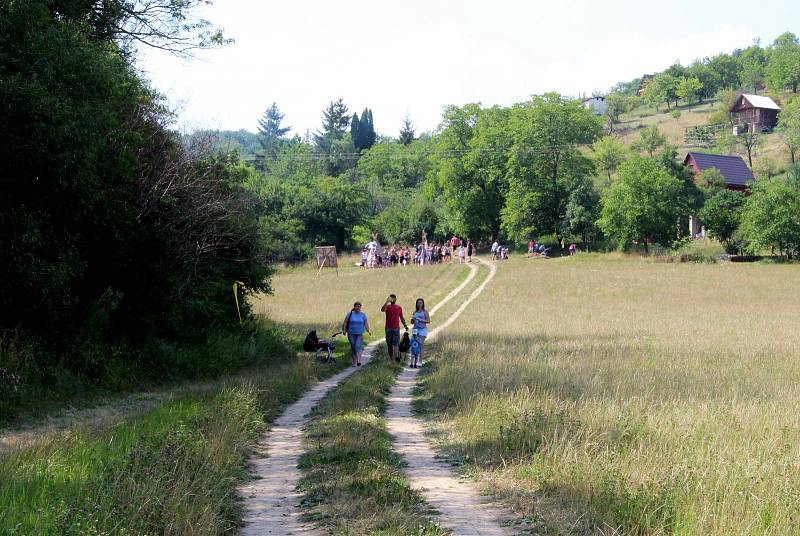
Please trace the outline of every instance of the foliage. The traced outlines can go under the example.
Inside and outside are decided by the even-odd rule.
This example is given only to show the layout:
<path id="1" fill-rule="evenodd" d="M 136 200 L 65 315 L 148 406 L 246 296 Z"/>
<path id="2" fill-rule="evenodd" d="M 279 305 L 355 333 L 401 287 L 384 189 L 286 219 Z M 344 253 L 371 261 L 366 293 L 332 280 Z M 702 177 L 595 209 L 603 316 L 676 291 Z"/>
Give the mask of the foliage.
<path id="1" fill-rule="evenodd" d="M 775 39 L 769 50 L 769 60 L 766 67 L 766 77 L 768 84 L 773 91 L 779 91 L 788 88 L 796 94 L 800 83 L 800 41 L 794 33 L 786 32 Z"/>
<path id="2" fill-rule="evenodd" d="M 591 174 L 593 164 L 576 146 L 592 144 L 601 134 L 601 121 L 576 101 L 568 99 L 556 93 L 548 93 L 512 107 L 508 125 L 511 136 L 511 144 L 507 166 L 508 192 L 506 206 L 502 209 L 503 227 L 510 238 L 522 242 L 534 235 L 560 232 L 559 226 L 564 218 L 568 196 L 567 187 L 578 176 Z"/>
<path id="3" fill-rule="evenodd" d="M 340 153 L 345 152 L 347 148 L 337 143 L 343 140 L 351 121 L 351 117 L 348 113 L 348 107 L 340 97 L 338 100 L 330 102 L 328 106 L 323 110 L 323 121 L 321 129 L 316 132 L 313 136 L 314 142 L 317 149 L 320 153 L 326 154 L 332 156 L 328 162 L 326 169 L 329 174 L 336 174 L 344 170 L 337 166 L 338 162 L 333 155 L 338 151 Z"/>
<path id="4" fill-rule="evenodd" d="M 414 141 L 415 137 L 415 133 L 414 129 L 413 124 L 409 115 L 407 114 L 404 119 L 403 124 L 400 131 L 398 140 L 401 144 L 406 145 L 410 145 Z"/>
<path id="5" fill-rule="evenodd" d="M 678 86 L 676 92 L 678 98 L 688 102 L 699 98 L 704 85 L 702 83 L 697 77 L 684 77 L 679 79 Z"/>
<path id="6" fill-rule="evenodd" d="M 740 222 L 740 212 L 745 200 L 743 193 L 722 188 L 708 198 L 698 214 L 699 218 L 711 236 L 717 238 L 729 248 Z"/>
<path id="7" fill-rule="evenodd" d="M 368 108 L 365 108 L 360 118 L 354 112 L 351 122 L 351 135 L 355 149 L 359 152 L 370 148 L 375 144 L 377 137 L 374 127 L 372 111 Z"/>
<path id="8" fill-rule="evenodd" d="M 276 103 L 274 101 L 258 121 L 258 132 L 261 144 L 264 151 L 264 155 L 270 158 L 274 158 L 291 127 L 285 127 L 281 126 L 284 116 L 280 111 Z"/>
<path id="9" fill-rule="evenodd" d="M 607 120 L 609 128 L 609 132 L 613 132 L 614 125 L 618 122 L 621 114 L 628 110 L 629 102 L 629 98 L 619 93 L 614 93 L 612 92 L 605 97 L 605 110 L 604 115 Z"/>
<path id="10" fill-rule="evenodd" d="M 597 227 L 596 223 L 600 215 L 600 196 L 593 183 L 587 176 L 577 176 L 572 182 L 565 210 L 565 228 L 571 236 L 580 236 L 584 245 L 588 250 L 588 238 L 596 233 Z"/>
<path id="11" fill-rule="evenodd" d="M 268 269 L 257 225 L 253 196 L 243 187 L 250 173 L 235 157 L 216 153 L 201 142 L 186 146 L 166 126 L 172 119 L 155 94 L 148 90 L 124 55 L 104 37 L 96 35 L 97 25 L 76 23 L 77 3 L 57 9 L 47 1 L 4 3 L 0 20 L 0 97 L 5 111 L 0 116 L 1 157 L 0 212 L 0 331 L 21 328 L 37 343 L 38 366 L 44 382 L 69 372 L 97 383 L 119 384 L 126 374 L 162 374 L 170 356 L 155 350 L 163 340 L 196 343 L 214 331 L 239 330 L 238 318 L 231 294 L 233 280 L 245 282 L 245 294 L 269 290 Z M 244 299 L 243 316 L 250 314 Z M 185 3 L 174 7 L 178 14 Z"/>
<path id="12" fill-rule="evenodd" d="M 725 179 L 720 170 L 714 166 L 701 171 L 696 182 L 699 188 L 704 191 L 707 195 L 712 196 L 721 190 L 725 189 L 726 184 Z"/>
<path id="13" fill-rule="evenodd" d="M 778 117 L 778 123 L 776 130 L 780 135 L 788 149 L 791 163 L 795 163 L 797 159 L 797 154 L 800 149 L 800 98 L 796 97 L 784 105 Z"/>
<path id="14" fill-rule="evenodd" d="M 764 71 L 767 58 L 765 51 L 757 43 L 740 53 L 738 58 L 740 66 L 739 79 L 741 86 L 746 89 L 756 93 L 763 84 L 764 78 Z"/>
<path id="15" fill-rule="evenodd" d="M 620 165 L 627 157 L 628 151 L 623 143 L 613 136 L 604 136 L 596 141 L 592 146 L 593 152 L 592 157 L 598 170 L 604 171 L 607 175 L 607 179 L 606 186 L 610 185 L 612 175 Z"/>
<path id="16" fill-rule="evenodd" d="M 669 112 L 671 102 L 677 102 L 678 96 L 679 79 L 668 72 L 664 72 L 656 75 L 647 83 L 641 95 L 651 103 L 655 105 L 657 110 L 660 103 L 665 103 Z"/>
<path id="17" fill-rule="evenodd" d="M 674 177 L 656 160 L 634 156 L 622 165 L 610 189 L 603 198 L 600 218 L 598 224 L 607 236 L 615 240 L 621 249 L 635 239 L 641 240 L 647 252 L 649 241 L 668 243 L 676 237 L 676 223 L 684 211 L 681 195 L 682 182 Z"/>
<path id="18" fill-rule="evenodd" d="M 800 184 L 797 180 L 787 177 L 777 177 L 770 179 L 762 179 L 750 185 L 751 195 L 745 200 L 742 212 L 742 232 L 746 240 L 750 241 L 750 248 L 753 252 L 773 246 L 779 248 L 781 252 L 797 253 L 800 246 Z"/>
<path id="19" fill-rule="evenodd" d="M 652 125 L 642 130 L 639 140 L 631 146 L 636 150 L 642 152 L 646 152 L 649 157 L 653 157 L 659 149 L 666 146 L 666 138 L 659 130 L 657 125 Z"/>

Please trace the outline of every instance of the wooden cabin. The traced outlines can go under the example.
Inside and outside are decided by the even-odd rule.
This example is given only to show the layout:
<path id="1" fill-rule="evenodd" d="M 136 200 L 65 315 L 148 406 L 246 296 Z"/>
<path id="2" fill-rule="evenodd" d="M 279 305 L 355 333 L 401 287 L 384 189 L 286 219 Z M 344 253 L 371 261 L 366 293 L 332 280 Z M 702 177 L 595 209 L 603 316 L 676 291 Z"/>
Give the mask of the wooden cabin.
<path id="1" fill-rule="evenodd" d="M 737 125 L 746 127 L 749 132 L 772 131 L 777 124 L 777 117 L 780 107 L 770 98 L 765 96 L 746 94 L 741 94 L 736 100 L 730 111 L 736 114 Z"/>

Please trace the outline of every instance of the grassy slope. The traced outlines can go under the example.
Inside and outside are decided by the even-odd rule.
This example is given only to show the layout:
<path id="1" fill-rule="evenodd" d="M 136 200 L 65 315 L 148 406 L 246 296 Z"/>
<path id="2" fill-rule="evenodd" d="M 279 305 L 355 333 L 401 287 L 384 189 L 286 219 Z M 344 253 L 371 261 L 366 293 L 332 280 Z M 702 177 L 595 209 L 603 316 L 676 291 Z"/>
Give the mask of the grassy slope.
<path id="1" fill-rule="evenodd" d="M 703 148 L 692 148 L 684 145 L 684 133 L 686 127 L 703 125 L 708 124 L 708 118 L 718 105 L 717 101 L 707 101 L 702 104 L 682 105 L 677 109 L 681 111 L 681 116 L 676 120 L 661 105 L 660 112 L 656 112 L 654 108 L 649 106 L 640 108 L 622 116 L 620 124 L 615 127 L 614 135 L 618 136 L 628 147 L 639 138 L 640 129 L 652 125 L 657 125 L 659 129 L 666 137 L 669 143 L 677 147 L 679 157 L 683 158 L 689 150 L 703 151 Z M 777 163 L 781 169 L 785 168 L 789 162 L 788 152 L 778 134 L 772 133 L 764 137 L 765 145 L 757 151 L 752 163 L 757 167 L 758 160 L 767 156 Z"/>
<path id="2" fill-rule="evenodd" d="M 423 406 L 439 426 L 449 455 L 531 519 L 543 532 L 578 533 L 583 531 L 632 534 L 800 534 L 796 507 L 800 493 L 800 420 L 793 408 L 798 407 L 800 347 L 793 333 L 800 308 L 800 277 L 791 266 L 662 264 L 613 256 L 580 256 L 570 259 L 539 262 L 516 258 L 502 265 L 495 281 L 436 346 L 435 366 L 425 369 Z"/>

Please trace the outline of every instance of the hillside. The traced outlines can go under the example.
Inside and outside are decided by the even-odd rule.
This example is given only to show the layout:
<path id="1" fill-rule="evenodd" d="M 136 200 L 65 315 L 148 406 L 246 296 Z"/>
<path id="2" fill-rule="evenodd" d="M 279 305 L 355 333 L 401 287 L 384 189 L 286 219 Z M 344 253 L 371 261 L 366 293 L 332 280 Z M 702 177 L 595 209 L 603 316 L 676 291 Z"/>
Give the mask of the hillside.
<path id="1" fill-rule="evenodd" d="M 639 130 L 652 125 L 656 125 L 669 143 L 677 147 L 679 156 L 684 156 L 686 152 L 691 150 L 704 151 L 708 149 L 687 146 L 684 140 L 685 128 L 708 124 L 708 119 L 719 104 L 717 100 L 708 100 L 700 104 L 681 105 L 676 109 L 681 112 L 679 117 L 675 118 L 662 108 L 658 113 L 652 106 L 641 107 L 629 113 L 622 115 L 619 124 L 615 125 L 613 134 L 629 146 L 639 139 Z M 753 159 L 753 167 L 758 169 L 759 161 L 769 157 L 781 172 L 785 170 L 789 163 L 788 153 L 779 135 L 774 133 L 764 135 L 764 145 L 757 150 Z"/>

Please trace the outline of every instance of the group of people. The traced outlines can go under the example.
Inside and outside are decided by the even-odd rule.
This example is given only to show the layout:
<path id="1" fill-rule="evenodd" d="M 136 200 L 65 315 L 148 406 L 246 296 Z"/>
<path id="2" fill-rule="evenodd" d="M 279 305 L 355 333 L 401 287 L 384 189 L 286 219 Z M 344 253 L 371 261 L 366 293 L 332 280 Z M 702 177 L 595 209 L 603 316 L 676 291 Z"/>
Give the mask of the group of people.
<path id="1" fill-rule="evenodd" d="M 406 339 L 409 327 L 404 316 L 402 307 L 397 304 L 397 298 L 395 294 L 390 294 L 380 309 L 385 315 L 385 335 L 389 361 L 399 362 L 401 358 L 401 342 L 400 325 L 402 324 L 406 332 Z M 352 367 L 362 366 L 363 340 L 364 333 L 371 334 L 367 315 L 362 309 L 362 302 L 356 301 L 353 305 L 352 310 L 347 313 L 342 325 L 342 331 L 347 335 L 351 350 L 351 357 Z M 412 335 L 408 342 L 408 350 L 410 354 L 410 360 L 409 367 L 414 368 L 421 367 L 424 354 L 424 344 L 428 334 L 428 327 L 431 321 L 423 298 L 418 298 L 415 303 L 415 310 L 411 317 L 412 329 Z"/>
<path id="2" fill-rule="evenodd" d="M 470 239 L 464 240 L 454 235 L 451 239 L 442 242 L 428 241 L 426 234 L 423 230 L 422 239 L 419 243 L 408 246 L 407 245 L 384 247 L 375 238 L 362 249 L 360 267 L 365 268 L 375 268 L 414 265 L 420 266 L 434 264 L 453 262 L 454 258 L 458 258 L 460 263 L 471 262 L 475 247 Z"/>

